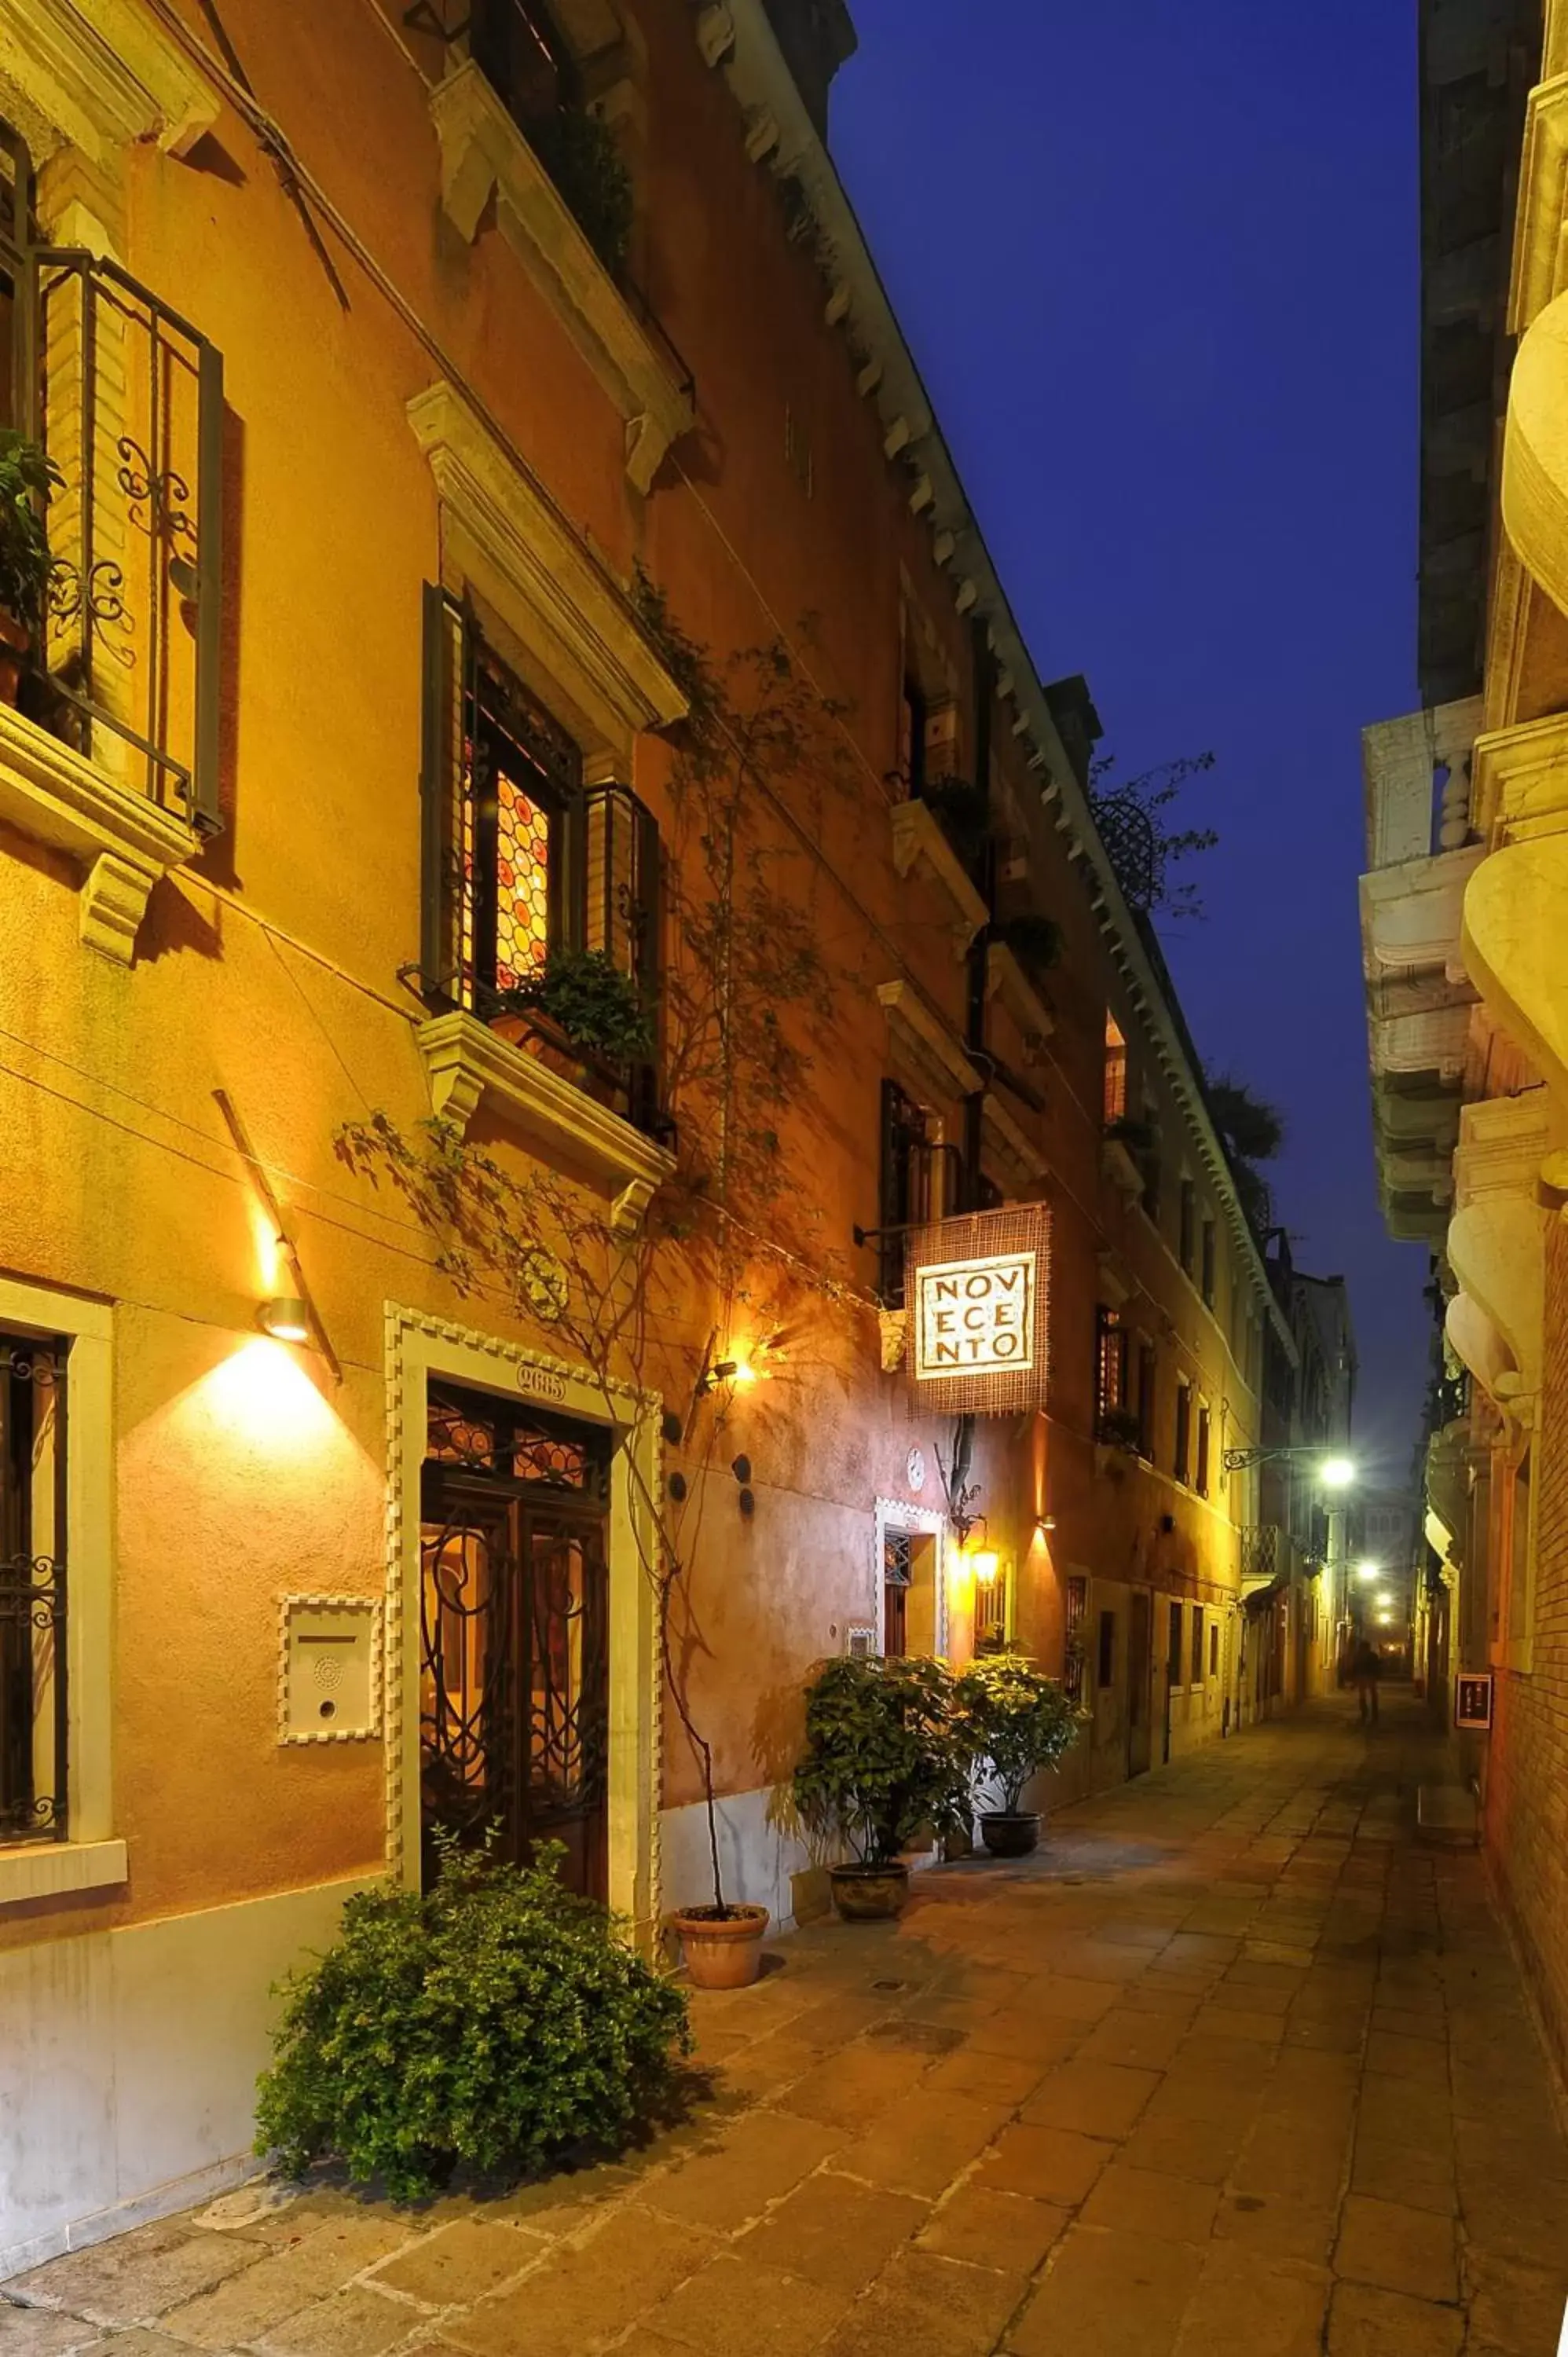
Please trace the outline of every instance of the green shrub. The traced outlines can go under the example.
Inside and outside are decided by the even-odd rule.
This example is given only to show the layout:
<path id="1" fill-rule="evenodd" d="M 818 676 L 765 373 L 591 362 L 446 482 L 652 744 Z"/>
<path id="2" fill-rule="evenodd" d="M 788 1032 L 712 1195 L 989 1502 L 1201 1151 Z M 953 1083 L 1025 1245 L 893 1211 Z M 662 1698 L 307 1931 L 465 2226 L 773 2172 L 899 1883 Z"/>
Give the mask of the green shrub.
<path id="1" fill-rule="evenodd" d="M 926 1826 L 942 1835 L 969 1826 L 968 1760 L 951 1720 L 952 1679 L 943 1664 L 930 1658 L 842 1658 L 825 1663 L 806 1692 L 805 1749 L 793 1775 L 794 1800 L 805 1825 L 820 1835 L 840 1837 L 865 1864 L 888 1862 Z"/>
<path id="2" fill-rule="evenodd" d="M 40 625 L 53 565 L 42 515 L 54 490 L 63 486 L 63 477 L 41 447 L 13 428 L 0 429 L 0 606 L 27 629 L 35 632 Z"/>
<path id="3" fill-rule="evenodd" d="M 1017 1813 L 1025 1787 L 1038 1770 L 1056 1765 L 1075 1742 L 1084 1717 L 1058 1685 L 1021 1655 L 1002 1654 L 978 1657 L 964 1669 L 954 1684 L 954 1707 L 957 1730 L 976 1772 L 1001 1784 L 1005 1813 Z"/>
<path id="4" fill-rule="evenodd" d="M 611 127 L 597 115 L 568 107 L 531 118 L 524 124 L 526 137 L 609 275 L 618 278 L 625 265 L 633 220 L 633 190 L 630 174 Z"/>
<path id="5" fill-rule="evenodd" d="M 1011 951 L 1030 977 L 1043 976 L 1058 963 L 1062 947 L 1061 928 L 1051 919 L 1037 911 L 1022 911 L 1000 920 L 993 928 L 994 937 Z"/>
<path id="6" fill-rule="evenodd" d="M 953 851 L 967 868 L 978 865 L 990 834 L 989 802 L 983 787 L 958 775 L 943 774 L 927 781 L 921 789 L 921 798 L 932 813 Z"/>
<path id="7" fill-rule="evenodd" d="M 413 2199 L 436 2190 L 460 2160 L 485 2171 L 527 2172 L 576 2144 L 613 2150 L 669 2095 L 676 2055 L 690 2050 L 684 1998 L 620 1942 L 607 1910 L 563 1889 L 555 1874 L 562 1846 L 542 1846 L 537 1865 L 521 1870 L 446 1841 L 439 1881 L 427 1896 L 381 1885 L 348 1900 L 339 1942 L 310 1968 L 289 1976 L 272 2063 L 259 2080 L 256 2147 L 297 2173 L 318 2157 L 339 2157 L 355 2182 L 381 2175 L 393 2199 Z"/>
<path id="8" fill-rule="evenodd" d="M 651 1054 L 654 1043 L 653 1022 L 634 981 L 619 970 L 605 951 L 553 948 L 534 978 L 497 996 L 497 1011 L 503 1013 L 535 1008 L 554 1022 L 575 1048 L 620 1062 L 639 1061 Z"/>

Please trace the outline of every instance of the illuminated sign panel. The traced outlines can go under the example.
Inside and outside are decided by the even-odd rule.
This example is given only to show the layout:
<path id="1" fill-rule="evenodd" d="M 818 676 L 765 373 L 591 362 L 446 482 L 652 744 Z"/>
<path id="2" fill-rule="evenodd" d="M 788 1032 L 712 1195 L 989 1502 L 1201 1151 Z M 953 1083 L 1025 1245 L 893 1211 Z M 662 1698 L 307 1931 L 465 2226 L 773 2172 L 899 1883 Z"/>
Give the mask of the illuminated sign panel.
<path id="1" fill-rule="evenodd" d="M 908 1367 L 924 1403 L 936 1412 L 1006 1415 L 1038 1405 L 1045 1397 L 1050 1218 L 1046 1205 L 1029 1204 L 955 1217 L 912 1234 L 907 1246 L 906 1300 L 908 1306 Z"/>
<path id="2" fill-rule="evenodd" d="M 1026 1372 L 1033 1368 L 1036 1254 L 1026 1253 L 921 1266 L 918 1275 L 915 1372 L 918 1381 L 988 1371 Z"/>

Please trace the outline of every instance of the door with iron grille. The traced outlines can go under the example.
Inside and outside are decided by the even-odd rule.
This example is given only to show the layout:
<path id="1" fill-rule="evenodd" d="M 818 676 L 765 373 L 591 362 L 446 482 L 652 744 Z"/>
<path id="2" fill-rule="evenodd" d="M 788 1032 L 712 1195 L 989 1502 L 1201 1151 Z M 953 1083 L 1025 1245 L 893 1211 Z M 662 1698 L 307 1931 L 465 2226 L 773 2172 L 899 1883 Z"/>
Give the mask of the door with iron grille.
<path id="1" fill-rule="evenodd" d="M 435 1828 L 477 1844 L 494 1824 L 505 1857 L 525 1863 L 543 1841 L 564 1842 L 563 1880 L 588 1896 L 606 1897 L 608 1706 L 607 1577 L 605 1541 L 610 1454 L 609 1435 L 492 1395 L 432 1383 L 422 1485 L 421 1792 L 425 1887 L 434 1877 Z"/>

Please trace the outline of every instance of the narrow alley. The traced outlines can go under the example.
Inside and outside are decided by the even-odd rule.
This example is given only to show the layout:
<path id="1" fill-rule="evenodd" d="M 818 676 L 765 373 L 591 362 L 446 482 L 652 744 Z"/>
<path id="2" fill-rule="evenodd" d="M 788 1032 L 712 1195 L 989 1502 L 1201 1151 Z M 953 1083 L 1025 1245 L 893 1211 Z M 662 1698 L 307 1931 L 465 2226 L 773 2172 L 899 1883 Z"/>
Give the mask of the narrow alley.
<path id="1" fill-rule="evenodd" d="M 1255 1730 L 1062 1813 L 1035 1859 L 929 1872 L 898 1924 L 814 1927 L 780 1944 L 755 1988 L 693 2000 L 707 2093 L 686 2122 L 626 2166 L 586 2169 L 489 2201 L 456 2197 L 413 2212 L 352 2197 L 329 2180 L 298 2195 L 263 2185 L 52 2263 L 5 2287 L 4 2357 L 170 2357 L 191 2348 L 284 2357 L 579 2357 L 611 2348 L 635 2357 L 1079 2356 L 1200 2357 L 1551 2357 L 1568 2296 L 1568 2158 L 1520 1979 L 1476 1854 L 1417 1846 L 1413 1809 L 1432 1739 L 1417 1706 L 1399 1688 L 1369 1738 L 1337 1700 Z"/>

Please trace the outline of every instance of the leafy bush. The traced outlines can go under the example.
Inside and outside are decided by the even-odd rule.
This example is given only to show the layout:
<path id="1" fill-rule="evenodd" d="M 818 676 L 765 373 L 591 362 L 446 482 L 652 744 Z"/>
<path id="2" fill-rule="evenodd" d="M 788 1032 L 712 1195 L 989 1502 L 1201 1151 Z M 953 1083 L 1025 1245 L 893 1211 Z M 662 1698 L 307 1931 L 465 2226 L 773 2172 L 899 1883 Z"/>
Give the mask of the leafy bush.
<path id="1" fill-rule="evenodd" d="M 1062 947 L 1061 929 L 1053 920 L 1036 911 L 1024 911 L 1001 920 L 994 928 L 995 938 L 1012 952 L 1027 974 L 1036 977 L 1045 974 L 1058 963 Z"/>
<path id="2" fill-rule="evenodd" d="M 921 791 L 921 798 L 932 813 L 953 851 L 967 867 L 977 865 L 990 834 L 990 814 L 987 795 L 982 787 L 961 776 L 947 774 L 926 781 Z"/>
<path id="3" fill-rule="evenodd" d="M 952 1679 L 942 1663 L 924 1658 L 843 1658 L 826 1663 L 807 1690 L 805 1719 L 806 1747 L 792 1778 L 796 1806 L 811 1831 L 842 1838 L 864 1864 L 886 1864 L 927 1825 L 941 1836 L 969 1825 L 968 1756 L 951 1721 Z"/>
<path id="4" fill-rule="evenodd" d="M 40 447 L 15 429 L 0 429 L 0 606 L 30 631 L 38 629 L 53 565 L 42 515 L 54 490 L 63 486 L 62 474 Z"/>
<path id="5" fill-rule="evenodd" d="M 578 2143 L 616 2147 L 670 2091 L 675 2054 L 689 2050 L 684 1998 L 619 1941 L 607 1910 L 564 1889 L 554 1874 L 562 1846 L 542 1846 L 537 1865 L 521 1870 L 446 1840 L 439 1880 L 426 1896 L 384 1885 L 349 1898 L 338 1943 L 311 1968 L 289 1976 L 272 2063 L 259 2080 L 256 2147 L 297 2173 L 317 2157 L 339 2156 L 356 2182 L 381 2174 L 393 2199 L 419 2198 L 443 2184 L 457 2162 L 522 2173 Z"/>
<path id="6" fill-rule="evenodd" d="M 603 950 L 552 949 L 533 979 L 497 996 L 496 1009 L 502 1013 L 535 1008 L 554 1022 L 575 1048 L 618 1062 L 635 1061 L 650 1056 L 654 1043 L 652 1018 L 635 984 Z"/>
<path id="7" fill-rule="evenodd" d="M 1122 1407 L 1106 1409 L 1100 1418 L 1095 1437 L 1104 1445 L 1141 1452 L 1144 1439 L 1142 1420 L 1134 1410 Z"/>
<path id="8" fill-rule="evenodd" d="M 954 1706 L 957 1730 L 977 1772 L 1001 1784 L 1005 1813 L 1017 1813 L 1025 1787 L 1038 1770 L 1056 1765 L 1075 1742 L 1083 1717 L 1058 1685 L 1022 1656 L 1004 1654 L 976 1658 L 955 1681 Z"/>
<path id="9" fill-rule="evenodd" d="M 529 141 L 605 268 L 614 278 L 624 269 L 632 224 L 633 192 L 630 174 L 609 125 L 596 115 L 565 106 L 553 113 L 531 117 L 523 126 Z"/>

